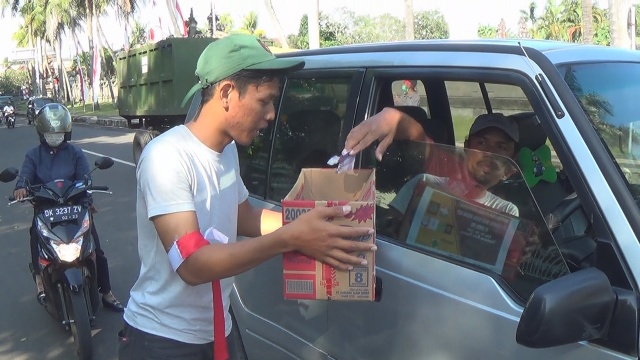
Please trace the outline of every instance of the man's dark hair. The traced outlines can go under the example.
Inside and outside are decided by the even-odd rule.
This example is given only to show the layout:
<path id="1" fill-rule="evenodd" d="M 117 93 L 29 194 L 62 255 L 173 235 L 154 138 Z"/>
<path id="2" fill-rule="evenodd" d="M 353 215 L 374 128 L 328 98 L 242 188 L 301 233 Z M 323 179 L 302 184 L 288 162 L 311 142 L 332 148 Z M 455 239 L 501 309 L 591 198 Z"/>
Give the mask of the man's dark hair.
<path id="1" fill-rule="evenodd" d="M 240 97 L 243 97 L 246 91 L 249 86 L 259 86 L 274 81 L 281 81 L 286 73 L 282 71 L 263 71 L 241 70 L 233 75 L 205 88 L 201 92 L 201 102 L 197 113 L 195 117 L 197 117 L 205 104 L 212 99 L 219 84 L 224 81 L 229 81 L 233 82 L 237 89 Z"/>

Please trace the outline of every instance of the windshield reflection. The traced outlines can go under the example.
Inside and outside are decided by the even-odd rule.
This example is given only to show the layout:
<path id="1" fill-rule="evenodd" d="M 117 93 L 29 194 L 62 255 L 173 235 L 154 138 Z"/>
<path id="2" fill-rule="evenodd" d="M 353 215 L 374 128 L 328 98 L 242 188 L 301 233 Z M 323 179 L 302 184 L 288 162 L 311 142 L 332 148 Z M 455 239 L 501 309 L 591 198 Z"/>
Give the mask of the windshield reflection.
<path id="1" fill-rule="evenodd" d="M 637 99 L 640 89 L 640 63 L 620 63 L 608 62 L 606 63 L 578 64 L 565 65 L 558 68 L 604 143 L 608 149 L 619 168 L 621 173 L 629 183 L 632 193 L 636 196 L 640 195 L 636 185 L 640 183 L 640 103 Z"/>

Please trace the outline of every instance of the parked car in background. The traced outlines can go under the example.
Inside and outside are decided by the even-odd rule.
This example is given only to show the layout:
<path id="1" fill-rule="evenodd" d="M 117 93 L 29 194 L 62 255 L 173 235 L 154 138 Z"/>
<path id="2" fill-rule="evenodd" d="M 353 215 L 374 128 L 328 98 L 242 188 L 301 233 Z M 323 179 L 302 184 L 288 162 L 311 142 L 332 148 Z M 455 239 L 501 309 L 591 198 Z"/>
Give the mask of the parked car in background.
<path id="1" fill-rule="evenodd" d="M 12 96 L 8 96 L 4 95 L 2 96 L 0 96 L 0 107 L 3 108 L 11 101 L 15 103 L 15 101 L 13 101 L 13 97 Z"/>
<path id="2" fill-rule="evenodd" d="M 47 104 L 57 102 L 53 98 L 47 97 L 33 97 L 28 100 L 27 105 L 27 116 L 28 124 L 32 124 L 35 120 L 35 116 L 42 107 Z"/>

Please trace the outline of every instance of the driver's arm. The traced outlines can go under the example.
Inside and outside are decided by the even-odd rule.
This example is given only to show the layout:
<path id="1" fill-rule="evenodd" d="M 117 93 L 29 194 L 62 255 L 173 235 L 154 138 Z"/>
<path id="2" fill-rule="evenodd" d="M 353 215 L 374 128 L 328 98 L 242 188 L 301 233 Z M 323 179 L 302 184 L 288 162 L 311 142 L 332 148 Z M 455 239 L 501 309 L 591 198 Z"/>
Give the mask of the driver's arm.
<path id="1" fill-rule="evenodd" d="M 74 180 L 78 181 L 83 180 L 88 173 L 89 175 L 90 169 L 89 164 L 86 157 L 82 151 L 74 146 L 75 156 L 75 172 L 75 176 Z"/>

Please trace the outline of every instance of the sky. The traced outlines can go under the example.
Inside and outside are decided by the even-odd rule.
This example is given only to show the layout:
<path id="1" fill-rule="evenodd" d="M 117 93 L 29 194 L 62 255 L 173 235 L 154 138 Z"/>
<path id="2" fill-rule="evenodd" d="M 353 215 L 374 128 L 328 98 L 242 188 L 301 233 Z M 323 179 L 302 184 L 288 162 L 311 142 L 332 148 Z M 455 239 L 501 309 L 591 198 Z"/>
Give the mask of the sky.
<path id="1" fill-rule="evenodd" d="M 414 11 L 437 9 L 442 12 L 449 26 L 451 39 L 475 39 L 478 26 L 484 24 L 497 26 L 501 19 L 504 19 L 508 29 L 516 32 L 521 9 L 526 9 L 531 0 L 414 0 Z M 270 19 L 264 0 L 214 0 L 214 9 L 217 14 L 229 13 L 233 18 L 235 27 L 242 25 L 242 18 L 251 10 L 258 13 L 258 28 L 265 30 L 268 36 L 275 37 L 275 28 Z M 337 8 L 346 7 L 360 14 L 375 16 L 388 13 L 400 18 L 404 18 L 404 0 L 352 0 L 348 2 L 341 0 L 319 0 L 320 11 L 328 13 Z M 314 0 L 272 0 L 274 8 L 285 34 L 297 33 L 301 17 L 311 9 Z M 15 47 L 11 37 L 21 21 L 6 14 L 0 20 L 3 30 L 0 34 L 0 59 L 8 56 Z M 186 20 L 188 16 L 191 8 L 199 26 L 204 25 L 212 4 L 212 0 L 178 0 Z M 124 42 L 124 26 L 111 14 L 104 17 L 102 22 L 108 41 L 113 48 L 120 48 Z M 148 5 L 143 6 L 136 19 L 147 25 L 153 24 L 155 16 L 151 16 L 151 2 L 147 0 Z M 67 56 L 76 52 L 68 41 L 68 46 L 63 47 L 63 54 Z M 533 0 L 537 3 L 538 13 L 540 14 L 547 0 Z M 599 6 L 606 7 L 607 0 L 594 0 Z M 85 40 L 83 46 L 87 47 Z"/>

